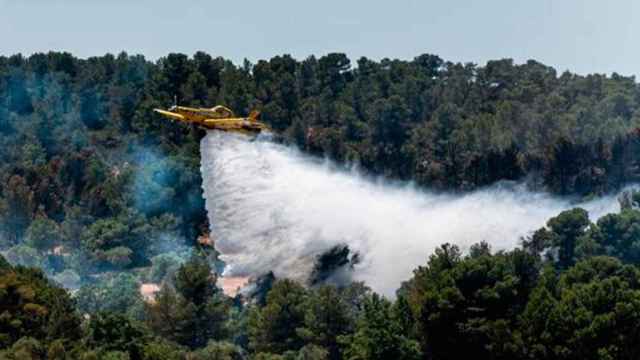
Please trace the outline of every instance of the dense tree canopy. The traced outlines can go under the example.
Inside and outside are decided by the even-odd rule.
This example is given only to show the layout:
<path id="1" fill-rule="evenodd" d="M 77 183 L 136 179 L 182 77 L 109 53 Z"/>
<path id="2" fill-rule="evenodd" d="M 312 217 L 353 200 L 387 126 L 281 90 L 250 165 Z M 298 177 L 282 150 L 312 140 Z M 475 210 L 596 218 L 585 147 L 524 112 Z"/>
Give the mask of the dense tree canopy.
<path id="1" fill-rule="evenodd" d="M 451 244 L 440 246 L 399 290 L 395 299 L 385 299 L 359 283 L 340 286 L 322 284 L 333 269 L 356 264 L 345 247 L 318 258 L 311 287 L 268 275 L 255 282 L 253 291 L 229 299 L 216 287 L 215 250 L 198 244 L 196 238 L 208 229 L 199 169 L 200 130 L 156 118 L 151 109 L 170 105 L 175 97 L 180 104 L 200 106 L 226 105 L 241 115 L 258 108 L 280 141 L 295 145 L 309 154 L 331 158 L 344 165 L 357 164 L 363 172 L 413 182 L 435 190 L 466 191 L 502 180 L 518 180 L 553 193 L 589 196 L 604 194 L 639 179 L 640 130 L 640 88 L 633 77 L 561 73 L 533 60 L 520 65 L 507 58 L 482 65 L 449 62 L 428 53 L 409 61 L 356 59 L 337 53 L 300 60 L 284 55 L 241 65 L 201 52 L 192 55 L 170 54 L 154 62 L 124 53 L 80 60 L 67 53 L 54 53 L 0 57 L 0 250 L 5 258 L 0 256 L 0 357 L 12 359 L 389 359 L 636 359 L 639 334 L 640 194 L 630 194 L 621 199 L 622 211 L 592 220 L 583 208 L 561 212 L 524 240 L 521 248 L 494 253 L 484 242 L 464 252 Z M 161 288 L 151 298 L 142 298 L 139 288 L 150 283 Z"/>

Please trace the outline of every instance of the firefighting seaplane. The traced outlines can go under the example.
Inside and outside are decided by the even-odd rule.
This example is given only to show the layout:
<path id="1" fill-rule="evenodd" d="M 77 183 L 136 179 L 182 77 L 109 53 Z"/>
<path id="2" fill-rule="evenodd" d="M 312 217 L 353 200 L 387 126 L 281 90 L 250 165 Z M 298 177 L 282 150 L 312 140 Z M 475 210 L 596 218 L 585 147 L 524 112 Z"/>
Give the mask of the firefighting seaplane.
<path id="1" fill-rule="evenodd" d="M 246 117 L 238 117 L 227 107 L 220 105 L 209 108 L 197 108 L 182 106 L 176 104 L 167 110 L 159 109 L 154 109 L 154 111 L 164 116 L 184 123 L 193 124 L 203 128 L 208 129 L 252 135 L 256 135 L 264 131 L 269 131 L 270 129 L 265 123 L 258 121 L 259 111 L 254 110 Z"/>

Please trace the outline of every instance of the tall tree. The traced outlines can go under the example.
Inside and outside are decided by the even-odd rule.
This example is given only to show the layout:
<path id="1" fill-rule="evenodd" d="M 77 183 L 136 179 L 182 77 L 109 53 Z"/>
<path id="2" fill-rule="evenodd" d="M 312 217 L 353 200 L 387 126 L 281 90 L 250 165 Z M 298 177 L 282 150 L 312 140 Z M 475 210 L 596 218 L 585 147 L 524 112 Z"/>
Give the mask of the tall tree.
<path id="1" fill-rule="evenodd" d="M 289 350 L 298 350 L 306 343 L 297 330 L 305 325 L 305 311 L 304 306 L 308 295 L 305 289 L 294 281 L 285 279 L 277 281 L 267 295 L 265 307 L 255 309 L 251 312 L 248 324 L 249 346 L 253 351 L 266 353 L 281 354 Z"/>

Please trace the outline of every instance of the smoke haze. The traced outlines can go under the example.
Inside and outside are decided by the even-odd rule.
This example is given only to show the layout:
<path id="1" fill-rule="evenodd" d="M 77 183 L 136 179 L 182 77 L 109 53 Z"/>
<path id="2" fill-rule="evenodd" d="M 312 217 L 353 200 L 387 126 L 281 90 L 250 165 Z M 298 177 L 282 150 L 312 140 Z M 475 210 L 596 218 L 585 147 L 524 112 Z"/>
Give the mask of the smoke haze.
<path id="1" fill-rule="evenodd" d="M 545 224 L 549 218 L 568 208 L 580 206 L 589 211 L 592 220 L 620 209 L 616 197 L 611 196 L 580 204 L 546 194 L 528 191 L 523 185 L 500 184 L 463 195 L 439 194 L 417 189 L 409 184 L 399 185 L 365 178 L 354 171 L 341 170 L 328 161 L 321 161 L 305 155 L 295 149 L 260 138 L 252 141 L 243 136 L 210 131 L 201 143 L 203 184 L 212 235 L 226 265 L 224 276 L 251 276 L 273 271 L 276 276 L 305 280 L 311 272 L 315 256 L 335 245 L 346 244 L 362 258 L 352 274 L 355 280 L 364 281 L 376 291 L 391 296 L 403 280 L 409 279 L 413 269 L 426 263 L 428 257 L 437 246 L 447 242 L 455 244 L 465 250 L 474 243 L 486 240 L 494 250 L 510 249 L 518 245 L 519 239 Z"/>

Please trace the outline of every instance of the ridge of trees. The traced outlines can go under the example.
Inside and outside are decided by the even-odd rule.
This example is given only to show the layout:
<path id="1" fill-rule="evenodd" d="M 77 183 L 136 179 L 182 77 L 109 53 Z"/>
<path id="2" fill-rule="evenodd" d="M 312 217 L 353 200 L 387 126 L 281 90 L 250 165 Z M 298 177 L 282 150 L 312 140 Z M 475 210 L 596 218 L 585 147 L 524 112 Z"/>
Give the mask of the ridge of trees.
<path id="1" fill-rule="evenodd" d="M 522 246 L 510 251 L 492 252 L 487 243 L 477 243 L 464 255 L 456 245 L 441 245 L 398 291 L 395 300 L 389 300 L 373 292 L 360 282 L 342 286 L 318 285 L 309 288 L 288 279 L 276 279 L 262 303 L 229 298 L 217 289 L 215 272 L 204 254 L 194 255 L 177 269 L 152 300 L 145 301 L 139 313 L 129 311 L 134 305 L 104 309 L 85 309 L 79 312 L 75 299 L 37 269 L 11 265 L 0 256 L 0 356 L 10 359 L 307 359 L 458 359 L 472 356 L 478 359 L 635 359 L 640 355 L 637 344 L 640 339 L 640 262 L 627 251 L 640 246 L 640 210 L 634 205 L 591 222 L 584 210 L 578 208 L 565 211 L 550 219 L 545 226 L 523 240 Z M 114 297 L 127 297 L 123 292 Z"/>
<path id="2" fill-rule="evenodd" d="M 410 61 L 358 59 L 354 64 L 344 54 L 334 53 L 299 61 L 287 55 L 240 65 L 199 51 L 191 57 L 172 53 L 154 62 L 124 53 L 78 60 L 69 53 L 0 56 L 0 241 L 3 249 L 12 248 L 8 256 L 55 272 L 72 271 L 84 281 L 84 274 L 148 266 L 151 258 L 164 252 L 157 238 L 189 247 L 207 227 L 199 168 L 199 141 L 204 132 L 156 117 L 151 109 L 171 104 L 175 95 L 181 104 L 196 106 L 224 104 L 243 115 L 255 107 L 283 141 L 291 143 L 312 154 L 329 157 L 343 163 L 357 163 L 362 171 L 391 178 L 408 180 L 435 189 L 456 191 L 469 190 L 503 180 L 520 180 L 555 193 L 589 196 L 610 192 L 638 179 L 639 88 L 633 77 L 557 73 L 554 69 L 534 61 L 515 65 L 511 59 L 489 61 L 485 66 L 448 62 L 427 53 Z M 73 264 L 51 254 L 52 248 L 75 250 Z"/>

